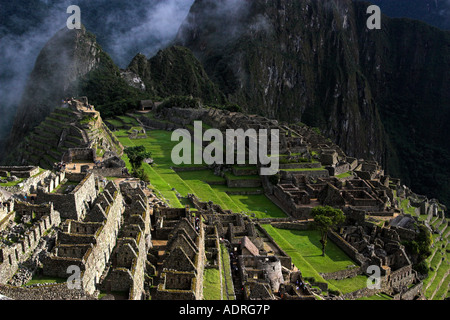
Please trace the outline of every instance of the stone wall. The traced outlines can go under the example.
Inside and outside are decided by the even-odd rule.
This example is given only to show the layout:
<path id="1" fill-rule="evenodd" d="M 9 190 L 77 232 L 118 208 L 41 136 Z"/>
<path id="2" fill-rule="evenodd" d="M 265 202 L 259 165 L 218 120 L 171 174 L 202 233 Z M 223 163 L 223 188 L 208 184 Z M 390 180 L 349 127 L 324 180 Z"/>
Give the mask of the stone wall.
<path id="1" fill-rule="evenodd" d="M 312 222 L 273 222 L 271 223 L 275 228 L 291 230 L 295 230 L 304 231 L 311 230 L 312 226 Z"/>
<path id="2" fill-rule="evenodd" d="M 320 273 L 321 276 L 326 280 L 332 280 L 330 279 L 337 280 L 341 280 L 349 278 L 352 278 L 356 276 L 364 273 L 364 271 L 362 267 L 357 267 L 355 268 L 350 268 L 346 270 L 340 270 L 335 272 L 329 273 Z"/>
<path id="3" fill-rule="evenodd" d="M 7 285 L 0 285 L 0 293 L 12 299 L 17 300 L 27 301 L 34 300 L 96 300 L 96 298 L 92 296 L 88 295 L 81 289 L 69 289 L 66 283 L 56 284 L 46 285 L 35 287 L 29 288 L 15 287 Z"/>
<path id="4" fill-rule="evenodd" d="M 423 292 L 423 283 L 421 280 L 420 282 L 409 289 L 406 292 L 398 294 L 394 296 L 394 300 L 412 300 L 417 297 L 420 296 Z"/>
<path id="5" fill-rule="evenodd" d="M 324 170 L 303 171 L 281 171 L 281 179 L 284 180 L 291 180 L 295 179 L 296 176 L 304 176 L 315 179 L 322 178 L 329 178 L 329 173 L 328 171 L 324 169 Z"/>
<path id="6" fill-rule="evenodd" d="M 228 179 L 227 177 L 227 186 L 230 188 L 257 188 L 262 186 L 262 181 L 259 179 Z"/>
<path id="7" fill-rule="evenodd" d="M 388 280 L 391 288 L 398 288 L 407 287 L 413 283 L 416 278 L 416 274 L 411 265 L 407 265 L 395 271 L 390 274 Z"/>
<path id="8" fill-rule="evenodd" d="M 128 175 L 124 173 L 123 168 L 95 168 L 89 171 L 89 172 L 93 173 L 95 176 L 110 177 L 128 177 Z"/>
<path id="9" fill-rule="evenodd" d="M 96 158 L 96 152 L 94 149 L 88 148 L 70 148 L 63 157 L 65 162 L 66 162 L 70 163 L 76 161 L 85 161 L 93 164 Z"/>
<path id="10" fill-rule="evenodd" d="M 29 178 L 39 173 L 39 167 L 35 166 L 23 166 L 25 167 L 17 166 L 0 166 L 0 176 L 5 177 L 9 174 L 8 173 L 12 176 L 15 176 L 19 178 L 25 178 L 23 179 Z"/>
<path id="11" fill-rule="evenodd" d="M 157 294 L 155 299 L 160 300 L 196 300 L 197 298 L 195 294 L 197 285 L 196 282 L 195 274 L 191 272 L 190 273 L 186 273 L 174 271 L 165 271 L 161 276 L 162 282 L 158 285 Z"/>
<path id="12" fill-rule="evenodd" d="M 328 238 L 332 241 L 351 258 L 361 266 L 365 266 L 367 259 L 361 254 L 352 246 L 335 232 L 333 231 L 329 231 L 328 234 Z"/>
<path id="13" fill-rule="evenodd" d="M 116 242 L 119 229 L 122 223 L 122 214 L 124 209 L 122 193 L 111 181 L 105 189 L 104 193 L 108 193 L 99 205 L 104 213 L 105 220 L 100 222 L 80 222 L 67 220 L 63 231 L 58 234 L 57 243 L 52 255 L 45 261 L 43 270 L 44 275 L 60 277 L 67 277 L 67 268 L 72 265 L 76 265 L 80 267 L 82 273 L 81 276 L 82 286 L 85 291 L 91 294 L 95 291 L 98 284 L 108 262 Z M 87 248 L 82 258 L 65 254 L 63 258 L 58 254 L 60 249 L 63 249 L 65 244 Z M 85 241 L 95 239 L 90 243 Z M 70 240 L 69 244 L 62 242 Z M 73 241 L 76 239 L 81 239 L 78 241 Z M 89 219 L 89 213 L 86 218 Z"/>
<path id="14" fill-rule="evenodd" d="M 35 249 L 44 233 L 54 226 L 58 226 L 61 222 L 59 212 L 55 211 L 52 205 L 33 206 L 30 206 L 30 210 L 35 209 L 38 211 L 37 218 L 39 215 L 39 220 L 32 225 L 24 234 L 24 239 L 20 240 L 16 243 L 10 246 L 1 245 L 0 249 L 0 283 L 7 283 L 17 270 L 19 264 L 24 262 L 29 258 L 29 254 Z M 20 211 L 24 213 L 26 205 L 21 203 L 19 205 Z M 27 212 L 31 215 L 31 211 Z"/>
<path id="15" fill-rule="evenodd" d="M 281 248 L 265 229 L 260 226 L 262 225 L 256 224 L 256 227 L 260 233 L 262 233 L 271 243 L 277 250 L 277 251 L 281 253 L 276 257 L 280 260 L 282 266 L 288 269 L 291 269 L 292 265 L 292 260 L 290 256 L 283 250 Z"/>
<path id="16" fill-rule="evenodd" d="M 406 240 L 410 241 L 415 239 L 417 235 L 417 233 L 413 230 L 407 229 L 400 227 L 391 226 L 391 229 L 395 230 L 402 240 Z"/>
<path id="17" fill-rule="evenodd" d="M 92 173 L 86 174 L 66 174 L 66 178 L 71 181 L 77 181 L 82 178 L 77 187 L 71 192 L 67 194 L 49 193 L 38 190 L 37 196 L 35 202 L 38 203 L 47 203 L 52 202 L 56 210 L 61 212 L 61 218 L 79 220 L 85 216 L 89 208 L 89 204 L 93 202 L 97 195 L 95 184 L 95 179 Z"/>

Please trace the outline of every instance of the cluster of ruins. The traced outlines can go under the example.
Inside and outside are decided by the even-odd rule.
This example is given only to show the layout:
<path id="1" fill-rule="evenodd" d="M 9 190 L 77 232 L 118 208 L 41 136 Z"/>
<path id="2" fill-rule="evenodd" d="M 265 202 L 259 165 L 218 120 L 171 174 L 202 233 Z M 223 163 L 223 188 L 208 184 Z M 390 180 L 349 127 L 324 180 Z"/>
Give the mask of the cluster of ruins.
<path id="1" fill-rule="evenodd" d="M 287 255 L 261 225 L 268 224 L 284 229 L 307 230 L 313 227 L 311 211 L 316 206 L 330 206 L 344 210 L 346 221 L 327 236 L 357 264 L 347 270 L 321 275 L 325 280 L 350 278 L 367 273 L 368 266 L 378 266 L 382 271 L 382 290 L 399 299 L 414 299 L 422 295 L 422 283 L 401 241 L 413 240 L 418 236 L 417 217 L 405 215 L 398 203 L 400 197 L 412 199 L 417 215 L 429 215 L 428 222 L 447 209 L 437 202 L 414 194 L 399 181 L 386 175 L 377 162 L 347 157 L 342 150 L 314 130 L 302 125 L 289 126 L 260 116 L 252 116 L 209 108 L 187 109 L 170 108 L 162 110 L 154 119 L 143 116 L 139 119 L 147 129 L 175 130 L 181 127 L 192 131 L 191 125 L 196 119 L 218 129 L 276 129 L 280 131 L 280 171 L 276 182 L 267 177 L 249 181 L 241 178 L 239 187 L 257 187 L 286 213 L 286 218 L 259 219 L 226 210 L 211 202 L 202 202 L 193 194 L 185 200 L 192 205 L 181 209 L 169 207 L 138 179 L 131 179 L 119 154 L 111 151 L 104 154 L 100 165 L 91 138 L 80 131 L 80 139 L 86 142 L 80 145 L 66 144 L 58 155 L 67 165 L 66 170 L 43 170 L 36 166 L 0 167 L 1 182 L 13 184 L 0 188 L 0 293 L 19 299 L 22 295 L 32 299 L 49 296 L 48 292 L 57 292 L 52 297 L 64 299 L 75 294 L 65 289 L 72 270 L 79 270 L 77 298 L 94 299 L 101 294 L 108 298 L 125 299 L 167 299 L 202 300 L 205 270 L 213 268 L 230 281 L 222 281 L 220 290 L 224 299 L 313 300 L 319 298 L 335 299 L 334 295 L 321 296 L 322 291 L 327 291 L 327 283 L 312 283 L 311 279 L 305 279 Z M 62 283 L 49 286 L 27 285 L 35 277 L 62 279 Z M 67 108 L 75 113 L 94 112 L 85 101 L 73 102 Z M 373 295 L 373 291 L 364 289 L 340 298 L 354 298 Z M 62 141 L 69 141 L 75 126 L 59 133 Z M 248 175 L 258 175 L 260 165 L 249 169 Z M 210 167 L 219 175 L 230 168 Z M 231 168 L 236 176 L 242 174 L 235 168 Z"/>

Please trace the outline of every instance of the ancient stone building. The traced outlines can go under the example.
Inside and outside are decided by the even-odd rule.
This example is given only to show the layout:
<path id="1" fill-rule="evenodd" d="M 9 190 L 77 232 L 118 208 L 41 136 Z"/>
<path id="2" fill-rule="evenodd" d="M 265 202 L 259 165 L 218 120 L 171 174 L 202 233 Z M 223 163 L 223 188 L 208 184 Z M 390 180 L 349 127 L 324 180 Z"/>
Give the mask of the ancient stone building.
<path id="1" fill-rule="evenodd" d="M 52 253 L 44 263 L 43 274 L 49 276 L 53 276 L 67 279 L 69 267 L 74 266 L 78 267 L 81 272 L 81 286 L 87 292 L 92 294 L 96 290 L 117 241 L 118 233 L 122 224 L 122 215 L 124 211 L 123 197 L 118 187 L 111 181 L 102 193 L 96 198 L 92 209 L 88 211 L 83 220 L 67 219 L 62 225 L 62 230 L 58 234 L 55 248 Z"/>
<path id="2" fill-rule="evenodd" d="M 32 252 L 39 242 L 44 233 L 53 227 L 59 225 L 61 221 L 59 212 L 55 211 L 52 204 L 34 205 L 22 202 L 15 202 L 14 209 L 17 215 L 28 220 L 25 220 L 34 222 L 23 229 L 22 233 L 16 236 L 16 241 L 8 245 L 4 244 L 0 244 L 0 284 L 6 284 L 16 272 L 20 264 L 28 259 L 31 252 Z M 11 230 L 4 230 L 7 232 L 14 232 Z"/>
<path id="3" fill-rule="evenodd" d="M 74 174 L 68 173 L 61 177 L 65 179 L 60 184 L 59 188 L 50 192 L 49 189 L 37 187 L 36 203 L 46 203 L 53 202 L 55 209 L 61 212 L 61 218 L 65 219 L 82 220 L 89 211 L 90 207 L 97 195 L 97 191 L 96 189 L 94 175 L 90 173 L 86 174 Z"/>

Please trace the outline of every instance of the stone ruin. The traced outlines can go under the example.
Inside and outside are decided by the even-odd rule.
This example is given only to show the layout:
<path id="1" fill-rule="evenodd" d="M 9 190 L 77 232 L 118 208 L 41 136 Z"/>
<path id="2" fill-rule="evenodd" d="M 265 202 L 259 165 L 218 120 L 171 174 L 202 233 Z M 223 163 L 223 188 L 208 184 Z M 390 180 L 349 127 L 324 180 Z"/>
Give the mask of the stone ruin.
<path id="1" fill-rule="evenodd" d="M 154 299 L 169 300 L 201 300 L 203 297 L 203 274 L 206 262 L 205 243 L 205 233 L 203 223 L 200 219 L 196 219 L 189 214 L 189 209 L 176 209 L 156 207 L 154 212 L 156 221 L 155 230 L 155 240 L 161 240 L 164 244 L 153 249 L 153 258 L 154 264 L 159 264 L 158 268 L 159 274 L 157 286 L 154 295 Z"/>
<path id="2" fill-rule="evenodd" d="M 297 288 L 295 284 L 297 280 L 304 282 L 299 271 L 297 279 L 292 276 L 294 272 L 291 259 L 266 232 L 263 228 L 249 218 L 236 213 L 225 211 L 219 206 L 199 201 L 195 196 L 190 195 L 189 199 L 194 204 L 194 208 L 205 220 L 204 227 L 207 235 L 214 235 L 219 238 L 221 243 L 226 244 L 231 260 L 235 294 L 237 298 L 252 300 L 267 299 L 271 300 L 278 299 L 296 299 L 313 300 L 313 295 L 308 287 Z M 281 298 L 281 292 L 285 293 L 287 288 L 295 288 L 290 291 L 291 295 L 285 294 Z M 294 282 L 289 281 L 295 278 Z M 212 250 L 207 248 L 207 252 Z"/>
<path id="3" fill-rule="evenodd" d="M 44 257 L 46 252 L 51 246 L 51 239 L 46 234 L 53 228 L 58 226 L 61 223 L 59 211 L 54 210 L 53 204 L 35 205 L 19 201 L 14 201 L 15 220 L 9 220 L 8 224 L 3 224 L 0 228 L 1 237 L 9 240 L 3 241 L 0 245 L 0 284 L 5 284 L 11 281 L 15 285 L 22 285 L 30 279 L 36 271 L 38 267 L 42 267 L 43 251 Z M 20 268 L 21 269 L 15 280 L 12 278 Z"/>

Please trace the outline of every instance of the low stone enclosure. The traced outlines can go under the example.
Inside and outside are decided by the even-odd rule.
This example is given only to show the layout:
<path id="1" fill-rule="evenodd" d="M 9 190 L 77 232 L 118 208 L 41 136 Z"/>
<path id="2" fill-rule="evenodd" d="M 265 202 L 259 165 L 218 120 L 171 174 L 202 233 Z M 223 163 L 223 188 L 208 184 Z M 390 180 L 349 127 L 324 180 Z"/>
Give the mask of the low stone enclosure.
<path id="1" fill-rule="evenodd" d="M 0 284 L 6 284 L 16 272 L 20 264 L 27 260 L 30 254 L 36 247 L 44 233 L 53 227 L 59 225 L 61 221 L 59 212 L 55 211 L 52 204 L 34 205 L 22 202 L 16 202 L 14 208 L 15 212 L 21 216 L 28 216 L 30 221 L 34 215 L 35 222 L 18 238 L 16 242 L 9 245 L 2 244 L 0 248 Z"/>
<path id="2" fill-rule="evenodd" d="M 18 177 L 19 178 L 29 178 L 39 173 L 39 167 L 35 166 L 14 167 L 8 166 L 0 166 L 0 176 L 3 177 L 9 176 L 9 175 Z"/>
<path id="3" fill-rule="evenodd" d="M 96 151 L 92 148 L 70 148 L 65 152 L 62 157 L 62 161 L 66 163 L 72 163 L 76 161 L 80 162 L 93 163 L 95 162 L 96 156 Z"/>
<path id="4" fill-rule="evenodd" d="M 162 263 L 159 269 L 159 278 L 154 298 L 158 300 L 203 300 L 203 275 L 206 261 L 205 244 L 205 232 L 202 220 L 190 216 L 188 208 L 184 210 L 180 209 L 160 208 L 155 208 L 156 230 L 164 229 L 155 233 L 155 239 L 167 240 L 164 257 L 160 257 Z M 158 252 L 154 252 L 154 256 L 158 256 Z"/>
<path id="5" fill-rule="evenodd" d="M 368 181 L 357 178 L 343 181 L 334 177 L 328 178 L 320 178 L 316 180 L 311 180 L 304 176 L 298 176 L 289 183 L 278 184 L 273 189 L 273 195 L 276 199 L 279 206 L 290 216 L 297 219 L 307 219 L 311 217 L 310 213 L 313 207 L 320 205 L 328 205 L 340 208 L 350 207 L 377 215 L 384 216 L 393 216 L 390 203 L 394 200 L 392 190 L 376 181 Z"/>
<path id="6" fill-rule="evenodd" d="M 304 283 L 300 271 L 294 277 L 292 259 L 286 254 L 261 226 L 247 217 L 227 211 L 216 205 L 199 201 L 195 196 L 190 195 L 189 200 L 193 203 L 197 216 L 201 216 L 205 221 L 205 229 L 209 239 L 209 260 L 216 260 L 214 253 L 214 243 L 216 236 L 226 245 L 232 262 L 238 269 L 233 271 L 234 284 L 236 297 L 249 300 L 260 299 L 279 299 L 282 292 L 284 299 L 310 300 L 314 298 L 308 287 L 299 288 L 294 284 L 298 281 Z"/>
<path id="7" fill-rule="evenodd" d="M 91 204 L 97 196 L 97 191 L 95 181 L 94 174 L 90 173 L 86 174 L 74 174 L 68 173 L 64 175 L 61 175 L 59 179 L 64 178 L 59 188 L 50 192 L 52 184 L 51 183 L 49 188 L 38 187 L 35 202 L 38 203 L 47 203 L 52 202 L 57 210 L 61 212 L 61 218 L 65 219 L 82 220 L 87 213 Z"/>
<path id="8" fill-rule="evenodd" d="M 129 299 L 136 300 L 141 300 L 146 298 L 146 291 L 144 287 L 146 282 L 145 277 L 147 270 L 151 271 L 153 267 L 147 260 L 147 252 L 152 247 L 151 236 L 151 227 L 150 216 L 153 210 L 149 205 L 146 194 L 139 188 L 134 188 L 129 184 L 123 182 L 120 187 L 125 203 L 125 210 L 123 214 L 124 223 L 119 231 L 117 243 L 113 250 L 110 263 L 108 265 L 109 271 L 106 271 L 106 276 L 102 279 L 99 287 L 102 292 L 126 292 Z"/>
<path id="9" fill-rule="evenodd" d="M 423 285 L 416 272 L 412 268 L 412 264 L 407 255 L 401 241 L 406 239 L 411 240 L 411 233 L 400 228 L 382 228 L 363 220 L 362 224 L 357 223 L 353 225 L 345 223 L 342 227 L 338 228 L 337 232 L 331 230 L 328 234 L 328 239 L 334 243 L 353 260 L 358 264 L 354 268 L 320 275 L 326 280 L 330 279 L 341 280 L 354 277 L 362 274 L 371 275 L 368 271 L 368 266 L 376 266 L 380 268 L 381 272 L 381 289 L 376 291 L 389 293 L 398 299 L 414 299 L 421 296 L 423 292 L 421 289 Z M 272 222 L 272 225 L 278 228 L 294 230 L 309 230 L 313 228 L 312 222 Z M 365 296 L 372 296 L 377 292 L 367 289 L 344 295 L 342 298 L 356 299 Z"/>
<path id="10" fill-rule="evenodd" d="M 133 188 L 127 184 L 120 185 L 120 189 L 113 182 L 109 182 L 102 193 L 96 197 L 83 219 L 66 219 L 62 225 L 62 229 L 57 235 L 55 247 L 49 257 L 44 261 L 43 275 L 67 279 L 69 267 L 77 266 L 81 273 L 81 287 L 89 295 L 99 290 L 124 292 L 127 299 L 139 300 L 146 296 L 144 288 L 145 275 L 147 267 L 147 252 L 151 244 L 150 227 L 151 229 L 150 218 L 151 210 L 149 206 L 147 197 L 140 188 Z"/>
<path id="11" fill-rule="evenodd" d="M 118 231 L 122 224 L 123 202 L 123 198 L 121 193 L 112 181 L 107 186 L 102 194 L 97 197 L 91 210 L 86 214 L 85 218 L 76 220 L 66 219 L 62 226 L 62 230 L 58 233 L 55 247 L 52 253 L 44 263 L 43 275 L 63 278 L 67 278 L 69 267 L 74 266 L 78 267 L 81 273 L 81 285 L 84 290 L 91 294 L 96 290 L 97 285 L 109 259 L 113 249 L 116 244 Z"/>

